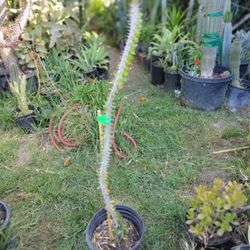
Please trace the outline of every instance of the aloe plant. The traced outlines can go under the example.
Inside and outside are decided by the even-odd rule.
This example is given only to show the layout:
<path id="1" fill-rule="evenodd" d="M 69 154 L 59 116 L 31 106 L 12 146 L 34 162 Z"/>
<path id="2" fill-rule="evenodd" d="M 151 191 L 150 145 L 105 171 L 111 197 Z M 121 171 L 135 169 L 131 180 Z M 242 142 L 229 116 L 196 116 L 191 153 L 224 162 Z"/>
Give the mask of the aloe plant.
<path id="1" fill-rule="evenodd" d="M 18 44 L 20 35 L 21 35 L 27 23 L 31 7 L 32 0 L 26 0 L 26 5 L 11 26 L 11 27 L 4 26 L 4 24 L 7 18 L 6 13 L 6 4 L 4 0 L 1 0 L 0 3 L 0 48 L 1 48 L 0 52 L 0 56 L 4 64 L 5 69 L 5 73 L 9 74 L 10 70 L 10 65 L 13 64 L 17 64 L 17 58 L 16 56 L 13 48 Z"/>
<path id="2" fill-rule="evenodd" d="M 18 65 L 16 64 L 11 64 L 10 69 L 10 77 L 9 86 L 12 93 L 16 98 L 18 103 L 18 107 L 20 110 L 20 115 L 26 115 L 32 112 L 29 110 L 26 94 L 26 88 L 27 84 L 26 77 L 19 69 Z"/>
<path id="3" fill-rule="evenodd" d="M 119 89 L 123 87 L 127 78 L 129 67 L 132 61 L 136 48 L 139 39 L 142 21 L 138 0 L 133 0 L 131 4 L 130 17 L 130 28 L 128 37 L 126 45 L 122 55 L 121 60 L 119 64 L 118 69 L 112 82 L 113 86 L 109 95 L 106 105 L 105 115 L 103 117 L 99 117 L 99 122 L 103 123 L 104 127 L 104 139 L 102 147 L 102 159 L 100 169 L 100 185 L 104 201 L 105 201 L 108 217 L 113 219 L 112 220 L 108 219 L 109 225 L 109 229 L 111 229 L 113 224 L 120 237 L 123 231 L 122 223 L 119 222 L 119 215 L 115 212 L 114 204 L 111 199 L 109 193 L 109 189 L 107 183 L 107 172 L 110 160 L 111 145 L 113 132 L 112 131 L 112 122 L 113 104 L 114 98 Z M 110 236 L 114 233 L 110 231 Z"/>

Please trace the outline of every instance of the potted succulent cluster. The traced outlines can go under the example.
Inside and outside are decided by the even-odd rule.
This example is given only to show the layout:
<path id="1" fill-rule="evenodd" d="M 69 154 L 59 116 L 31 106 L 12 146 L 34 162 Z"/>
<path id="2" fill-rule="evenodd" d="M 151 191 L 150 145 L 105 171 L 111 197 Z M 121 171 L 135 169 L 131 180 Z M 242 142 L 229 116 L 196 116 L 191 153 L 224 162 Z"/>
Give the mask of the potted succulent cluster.
<path id="1" fill-rule="evenodd" d="M 76 57 L 75 59 L 71 60 L 71 61 L 77 72 L 81 71 L 82 73 L 83 74 L 78 77 L 81 79 L 87 80 L 88 83 L 92 83 L 94 79 L 98 79 L 99 80 L 108 78 L 109 60 L 109 58 L 105 49 L 100 42 L 98 38 L 94 39 L 92 39 L 86 43 L 86 45 L 77 50 Z"/>
<path id="2" fill-rule="evenodd" d="M 215 1 L 209 0 L 200 0 L 200 6 L 197 21 L 197 40 L 200 41 L 200 47 L 201 57 L 195 60 L 200 63 L 194 63 L 197 67 L 196 75 L 188 70 L 188 67 L 184 67 L 180 72 L 182 77 L 181 98 L 184 104 L 193 108 L 209 111 L 214 111 L 221 107 L 224 103 L 227 88 L 232 79 L 231 73 L 229 69 L 221 66 L 216 65 L 218 51 L 221 43 L 221 34 L 223 30 L 223 19 L 226 0 Z"/>
<path id="3" fill-rule="evenodd" d="M 10 76 L 9 87 L 11 92 L 15 97 L 17 101 L 18 105 L 18 106 L 13 112 L 13 114 L 14 118 L 19 126 L 27 133 L 32 132 L 33 128 L 36 123 L 34 108 L 33 106 L 28 104 L 27 96 L 26 91 L 27 83 L 26 76 L 19 69 L 18 65 L 14 64 L 12 64 L 10 68 Z"/>
<path id="4" fill-rule="evenodd" d="M 242 50 L 241 41 L 236 39 L 233 42 L 231 49 L 230 56 L 230 68 L 233 74 L 233 80 L 230 86 L 229 85 L 228 94 L 227 105 L 230 110 L 234 112 L 239 111 L 249 105 L 250 105 L 250 78 L 249 80 L 240 78 L 240 74 L 241 52 Z M 245 77 L 247 77 L 246 73 L 245 75 L 244 73 Z"/>
<path id="5" fill-rule="evenodd" d="M 196 193 L 191 202 L 191 206 L 188 210 L 186 217 L 186 226 L 187 232 L 191 239 L 201 246 L 206 247 L 212 247 L 216 249 L 223 247 L 225 247 L 232 238 L 234 230 L 240 223 L 241 219 L 240 214 L 246 211 L 245 207 L 247 200 L 243 190 L 243 185 L 236 182 L 230 182 L 226 184 L 220 179 L 217 178 L 214 182 L 213 186 L 210 188 L 206 186 L 202 186 L 196 187 Z"/>
<path id="6" fill-rule="evenodd" d="M 104 126 L 104 137 L 102 143 L 102 159 L 100 173 L 100 185 L 104 201 L 106 205 L 105 209 L 102 209 L 96 213 L 89 223 L 86 232 L 86 239 L 89 249 L 95 250 L 99 248 L 106 249 L 131 249 L 135 250 L 139 249 L 144 233 L 144 224 L 138 213 L 130 207 L 122 205 L 114 205 L 114 202 L 111 200 L 107 183 L 107 170 L 109 165 L 112 140 L 112 124 L 111 120 L 113 108 L 113 100 L 119 88 L 123 87 L 135 52 L 139 37 L 141 26 L 141 15 L 138 1 L 133 0 L 131 4 L 130 23 L 130 29 L 126 45 L 124 49 L 117 73 L 115 75 L 113 82 L 113 86 L 107 101 L 105 114 L 98 118 L 99 122 Z"/>

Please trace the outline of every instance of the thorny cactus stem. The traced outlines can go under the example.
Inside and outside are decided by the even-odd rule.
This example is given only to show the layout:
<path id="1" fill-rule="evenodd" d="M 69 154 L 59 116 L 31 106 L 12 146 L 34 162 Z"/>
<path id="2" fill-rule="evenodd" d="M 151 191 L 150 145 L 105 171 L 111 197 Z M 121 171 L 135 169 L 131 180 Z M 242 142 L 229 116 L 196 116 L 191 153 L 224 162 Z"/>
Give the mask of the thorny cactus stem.
<path id="1" fill-rule="evenodd" d="M 232 85 L 236 87 L 241 88 L 240 79 L 240 64 L 241 46 L 241 42 L 238 40 L 234 40 L 234 41 L 231 48 L 230 57 L 230 68 L 232 72 L 233 78 Z"/>
<path id="2" fill-rule="evenodd" d="M 108 120 L 112 117 L 113 105 L 113 100 L 118 90 L 123 87 L 127 78 L 129 67 L 132 62 L 133 58 L 139 38 L 141 28 L 142 20 L 141 14 L 138 1 L 134 0 L 131 4 L 130 17 L 130 28 L 128 37 L 126 45 L 124 50 L 122 54 L 121 60 L 117 71 L 113 80 L 113 86 L 110 93 L 106 105 L 105 116 Z M 102 147 L 102 160 L 100 170 L 100 178 L 99 180 L 102 193 L 106 206 L 107 213 L 111 218 L 114 225 L 115 229 L 121 229 L 121 225 L 119 223 L 119 217 L 116 213 L 113 202 L 112 202 L 110 197 L 109 192 L 107 181 L 107 171 L 110 160 L 110 156 L 112 139 L 113 134 L 111 121 L 104 124 L 104 141 Z M 112 234 L 110 231 L 110 235 Z"/>
<path id="3" fill-rule="evenodd" d="M 224 18 L 225 26 L 223 35 L 223 39 L 222 56 L 222 65 L 225 67 L 229 67 L 229 62 L 230 52 L 232 40 L 233 34 L 232 35 L 233 30 L 232 23 L 231 2 L 231 0 L 227 0 L 225 9 Z"/>
<path id="4" fill-rule="evenodd" d="M 6 5 L 5 0 L 0 0 L 0 48 L 1 48 L 0 52 L 0 56 L 3 61 L 7 75 L 10 71 L 10 65 L 13 64 L 17 64 L 17 58 L 13 49 L 18 43 L 19 42 L 19 38 L 21 35 L 27 23 L 28 19 L 30 13 L 32 0 L 28 0 L 26 1 L 26 5 L 18 16 L 13 24 L 10 28 L 3 26 L 6 19 Z"/>

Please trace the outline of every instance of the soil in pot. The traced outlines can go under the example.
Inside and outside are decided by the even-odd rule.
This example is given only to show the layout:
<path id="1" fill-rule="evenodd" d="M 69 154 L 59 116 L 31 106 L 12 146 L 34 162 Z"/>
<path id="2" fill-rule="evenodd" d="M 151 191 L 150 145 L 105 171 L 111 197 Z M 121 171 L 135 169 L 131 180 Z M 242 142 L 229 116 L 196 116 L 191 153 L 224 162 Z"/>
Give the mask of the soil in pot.
<path id="1" fill-rule="evenodd" d="M 181 82 L 180 84 L 181 77 L 179 73 L 172 73 L 164 72 L 165 76 L 165 82 L 164 82 L 168 91 L 172 94 L 174 95 L 175 94 L 175 90 L 180 90 L 181 88 Z"/>
<path id="2" fill-rule="evenodd" d="M 98 248 L 96 240 L 100 239 L 99 242 L 103 244 L 103 239 L 101 240 L 102 237 L 98 237 L 98 233 L 102 235 L 108 236 L 107 223 L 107 213 L 106 209 L 102 209 L 97 212 L 90 221 L 86 230 L 86 239 L 88 246 L 90 250 L 97 250 L 101 249 L 108 250 L 114 249 L 112 250 L 139 250 L 144 234 L 144 223 L 142 219 L 138 213 L 130 207 L 122 205 L 117 205 L 115 206 L 117 213 L 118 211 L 126 223 L 129 230 L 128 235 L 129 233 L 128 240 L 122 243 L 123 245 L 111 247 L 107 245 L 107 248 Z M 108 241 L 109 236 L 106 239 L 106 244 L 112 243 Z M 128 248 L 122 248 L 129 244 L 131 246 Z M 105 232 L 100 232 L 102 228 Z"/>
<path id="3" fill-rule="evenodd" d="M 231 85 L 229 85 L 227 96 L 227 106 L 230 111 L 235 112 L 236 112 L 240 111 L 250 105 L 250 81 L 246 80 L 242 80 L 241 82 L 243 86 L 243 88 L 239 88 Z"/>
<path id="4" fill-rule="evenodd" d="M 139 234 L 136 228 L 132 222 L 126 219 L 124 220 L 127 230 L 128 230 L 127 239 L 125 240 L 121 240 L 120 242 L 116 242 L 109 239 L 109 233 L 108 224 L 107 220 L 105 221 L 97 227 L 94 233 L 93 238 L 93 243 L 101 249 L 106 250 L 115 249 L 119 249 L 123 250 L 127 249 L 131 249 L 134 245 L 139 239 Z"/>
<path id="5" fill-rule="evenodd" d="M 226 94 L 227 88 L 232 79 L 231 73 L 229 73 L 228 69 L 223 67 L 217 66 L 214 70 L 214 77 L 210 79 L 203 78 L 192 76 L 184 69 L 180 71 L 182 77 L 181 84 L 181 100 L 184 105 L 197 109 L 207 111 L 214 111 L 220 108 L 224 103 L 225 96 Z"/>
<path id="6" fill-rule="evenodd" d="M 154 85 L 160 85 L 164 83 L 164 72 L 163 68 L 160 63 L 160 61 L 151 61 L 151 70 L 150 68 L 151 74 L 151 83 Z"/>
<path id="7" fill-rule="evenodd" d="M 26 133 L 30 133 L 34 130 L 34 126 L 37 125 L 36 114 L 35 116 L 34 107 L 30 105 L 29 106 L 29 110 L 31 111 L 30 113 L 25 115 L 21 115 L 21 110 L 17 108 L 13 113 L 13 116 L 20 128 L 21 127 L 24 131 Z"/>

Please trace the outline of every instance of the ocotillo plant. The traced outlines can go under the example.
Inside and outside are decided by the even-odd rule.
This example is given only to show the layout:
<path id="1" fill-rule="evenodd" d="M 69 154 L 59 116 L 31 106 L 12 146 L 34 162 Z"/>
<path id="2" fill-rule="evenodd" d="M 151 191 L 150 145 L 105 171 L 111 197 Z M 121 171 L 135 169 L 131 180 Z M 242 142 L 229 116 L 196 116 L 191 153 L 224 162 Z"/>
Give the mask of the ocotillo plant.
<path id="1" fill-rule="evenodd" d="M 240 77 L 240 67 L 241 49 L 241 42 L 238 40 L 234 40 L 234 41 L 231 48 L 230 57 L 230 68 L 232 72 L 233 78 L 232 85 L 236 87 L 241 88 Z"/>
<path id="2" fill-rule="evenodd" d="M 214 68 L 216 63 L 217 51 L 221 44 L 221 37 L 223 30 L 223 13 L 225 6 L 225 0 L 205 0 L 204 6 L 205 10 L 205 15 L 201 18 L 203 18 L 202 23 L 203 27 L 202 28 L 202 47 L 201 70 L 201 77 L 206 78 L 212 78 Z"/>
<path id="3" fill-rule="evenodd" d="M 231 2 L 231 0 L 227 0 L 225 9 L 224 18 L 225 26 L 223 35 L 223 39 L 222 56 L 222 65 L 226 67 L 229 67 L 229 59 L 231 46 L 233 34 L 232 36 L 233 29 L 232 22 Z"/>
<path id="4" fill-rule="evenodd" d="M 119 64 L 118 69 L 112 82 L 113 86 L 109 95 L 106 105 L 105 115 L 98 118 L 99 122 L 103 123 L 104 127 L 104 139 L 102 147 L 102 160 L 100 168 L 100 185 L 108 216 L 109 227 L 111 230 L 111 220 L 109 220 L 110 216 L 116 231 L 122 232 L 122 226 L 119 222 L 119 215 L 116 213 L 113 202 L 111 200 L 110 196 L 107 182 L 108 168 L 110 160 L 110 156 L 113 133 L 112 128 L 112 123 L 113 101 L 118 90 L 123 87 L 127 78 L 128 73 L 130 65 L 132 62 L 133 58 L 139 38 L 141 27 L 142 22 L 142 18 L 139 6 L 138 0 L 133 0 L 131 4 L 130 15 L 130 27 L 128 36 L 125 48 L 122 55 L 121 60 Z M 113 235 L 110 230 L 110 236 Z"/>
<path id="5" fill-rule="evenodd" d="M 5 73 L 8 74 L 10 71 L 10 65 L 12 64 L 16 64 L 17 66 L 17 58 L 13 49 L 17 44 L 19 42 L 19 38 L 23 31 L 27 23 L 29 15 L 31 8 L 31 4 L 32 0 L 28 0 L 26 1 L 26 5 L 18 16 L 14 22 L 11 27 L 4 26 L 4 24 L 7 18 L 6 13 L 6 5 L 5 0 L 0 0 L 0 48 L 1 48 L 0 52 L 0 56 L 4 64 L 5 69 Z"/>

